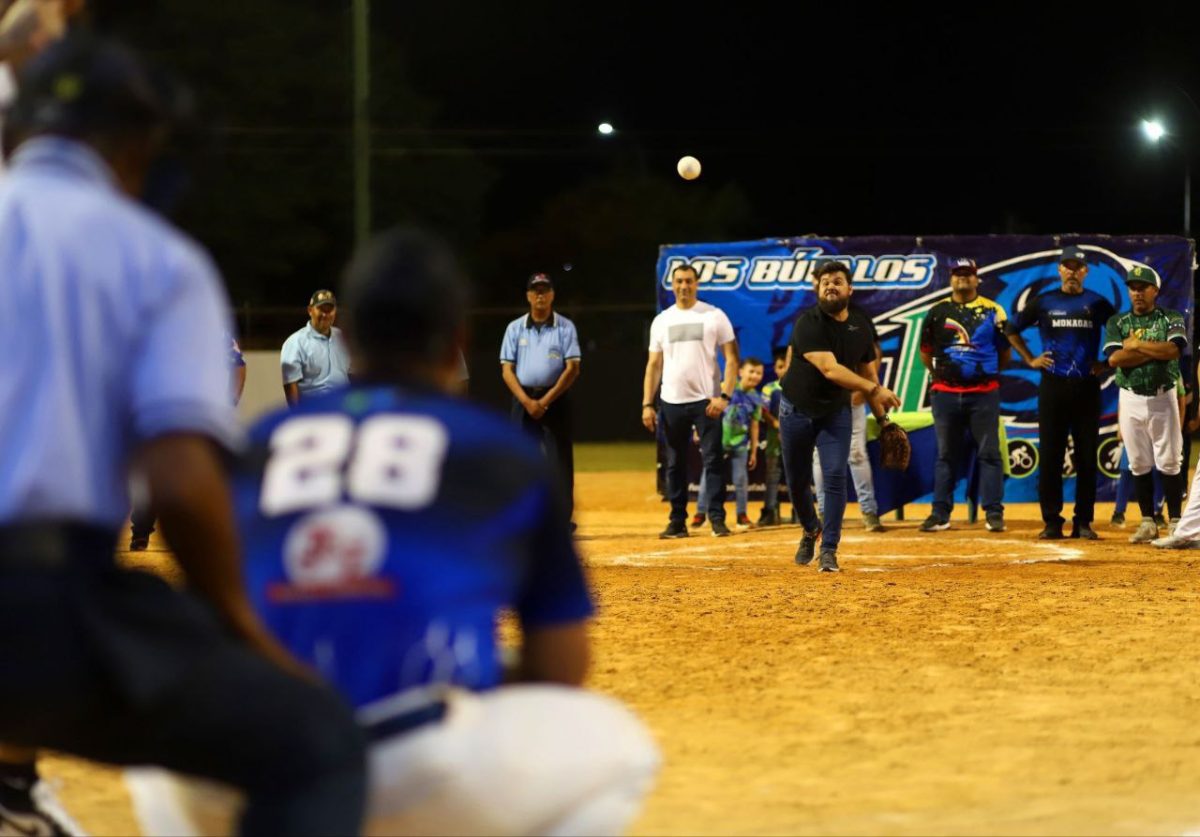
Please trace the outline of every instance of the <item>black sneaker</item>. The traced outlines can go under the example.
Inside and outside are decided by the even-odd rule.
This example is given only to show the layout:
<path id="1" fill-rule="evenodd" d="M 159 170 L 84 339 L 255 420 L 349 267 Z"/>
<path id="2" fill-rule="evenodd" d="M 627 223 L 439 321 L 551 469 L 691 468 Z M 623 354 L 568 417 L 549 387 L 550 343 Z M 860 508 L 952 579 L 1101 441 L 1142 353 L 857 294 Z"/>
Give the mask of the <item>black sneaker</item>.
<path id="1" fill-rule="evenodd" d="M 986 515 L 986 530 L 990 532 L 1005 532 L 1006 526 L 1002 512 L 988 512 Z"/>
<path id="2" fill-rule="evenodd" d="M 1114 512 L 1110 521 L 1111 525 L 1119 527 L 1124 527 L 1126 524 L 1126 518 L 1124 513 Z"/>
<path id="3" fill-rule="evenodd" d="M 836 552 L 828 550 L 823 550 L 820 554 L 818 572 L 840 572 L 840 568 L 838 565 Z"/>
<path id="4" fill-rule="evenodd" d="M 1063 539 L 1062 524 L 1047 523 L 1044 528 L 1039 534 L 1037 539 L 1046 540 L 1056 540 Z"/>
<path id="5" fill-rule="evenodd" d="M 726 537 L 732 534 L 731 530 L 726 525 L 723 521 L 714 521 L 712 524 L 712 533 L 714 537 Z"/>
<path id="6" fill-rule="evenodd" d="M 919 528 L 920 531 L 927 532 L 944 531 L 950 529 L 950 522 L 934 514 L 930 514 L 925 520 Z"/>
<path id="7" fill-rule="evenodd" d="M 1071 538 L 1075 539 L 1098 540 L 1100 539 L 1099 535 L 1093 530 L 1090 523 L 1085 523 L 1081 524 L 1077 524 L 1072 528 Z"/>
<path id="8" fill-rule="evenodd" d="M 147 551 L 150 539 L 146 536 L 134 536 L 130 538 L 129 547 L 129 551 L 133 552 L 142 551 Z"/>
<path id="9" fill-rule="evenodd" d="M 685 538 L 689 536 L 686 525 L 682 521 L 678 522 L 673 521 L 668 524 L 667 528 L 660 533 L 659 538 L 664 539 Z"/>
<path id="10" fill-rule="evenodd" d="M 822 531 L 818 529 L 811 532 L 805 532 L 802 537 L 799 546 L 795 555 L 795 564 L 803 566 L 810 564 L 814 559 L 816 552 L 816 545 Z"/>
<path id="11" fill-rule="evenodd" d="M 1168 524 L 1163 514 L 1159 513 L 1154 515 L 1153 521 L 1160 529 L 1168 527 Z"/>

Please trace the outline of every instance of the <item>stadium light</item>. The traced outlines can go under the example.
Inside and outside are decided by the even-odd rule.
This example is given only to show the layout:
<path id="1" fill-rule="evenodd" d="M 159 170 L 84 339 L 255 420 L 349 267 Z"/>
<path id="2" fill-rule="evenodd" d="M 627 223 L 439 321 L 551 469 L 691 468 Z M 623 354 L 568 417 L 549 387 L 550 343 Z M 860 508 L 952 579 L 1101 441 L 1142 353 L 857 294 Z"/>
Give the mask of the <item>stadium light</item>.
<path id="1" fill-rule="evenodd" d="M 1165 136 L 1166 131 L 1161 121 L 1155 119 L 1153 120 L 1142 120 L 1141 126 L 1144 134 L 1150 141 L 1156 143 Z"/>
<path id="2" fill-rule="evenodd" d="M 603 122 L 599 124 L 597 131 L 602 135 L 607 136 L 614 133 L 614 127 L 611 123 Z"/>

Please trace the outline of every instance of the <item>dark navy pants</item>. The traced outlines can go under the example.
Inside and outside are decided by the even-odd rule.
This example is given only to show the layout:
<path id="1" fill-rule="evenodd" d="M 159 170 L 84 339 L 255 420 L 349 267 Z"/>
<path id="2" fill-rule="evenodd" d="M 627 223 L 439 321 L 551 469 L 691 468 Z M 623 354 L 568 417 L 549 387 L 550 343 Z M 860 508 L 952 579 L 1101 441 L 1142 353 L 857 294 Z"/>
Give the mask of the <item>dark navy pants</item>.
<path id="1" fill-rule="evenodd" d="M 698 434 L 708 496 L 705 500 L 705 512 L 712 523 L 724 522 L 726 485 L 723 466 L 722 425 L 720 418 L 710 418 L 704 413 L 710 401 L 705 400 L 684 404 L 663 403 L 660 414 L 667 447 L 666 485 L 668 498 L 671 504 L 670 521 L 683 524 L 687 519 L 688 482 L 687 475 L 687 453 L 694 425 Z"/>

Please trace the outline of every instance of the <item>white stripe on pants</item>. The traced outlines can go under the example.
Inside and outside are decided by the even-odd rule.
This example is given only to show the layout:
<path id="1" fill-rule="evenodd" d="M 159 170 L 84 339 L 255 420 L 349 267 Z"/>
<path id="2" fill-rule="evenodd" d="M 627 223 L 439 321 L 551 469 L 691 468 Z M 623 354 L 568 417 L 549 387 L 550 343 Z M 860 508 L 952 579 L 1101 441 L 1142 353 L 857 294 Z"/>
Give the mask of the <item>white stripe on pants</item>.
<path id="1" fill-rule="evenodd" d="M 1182 454 L 1182 436 L 1177 396 L 1173 388 L 1154 396 L 1142 396 L 1121 388 L 1119 395 L 1119 424 L 1131 472 L 1136 476 L 1148 473 L 1155 467 L 1165 475 L 1179 474 Z"/>

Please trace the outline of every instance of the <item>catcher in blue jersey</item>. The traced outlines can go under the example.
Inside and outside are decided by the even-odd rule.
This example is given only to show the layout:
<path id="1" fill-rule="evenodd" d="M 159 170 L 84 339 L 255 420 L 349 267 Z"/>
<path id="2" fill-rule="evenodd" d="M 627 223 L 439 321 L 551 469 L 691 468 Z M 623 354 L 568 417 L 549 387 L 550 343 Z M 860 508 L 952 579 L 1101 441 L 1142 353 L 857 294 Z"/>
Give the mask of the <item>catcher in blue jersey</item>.
<path id="1" fill-rule="evenodd" d="M 340 293 L 358 374 L 354 384 L 266 417 L 251 430 L 251 452 L 238 474 L 236 498 L 244 542 L 246 583 L 257 612 L 283 644 L 333 684 L 352 702 L 371 742 L 368 833 L 619 833 L 632 820 L 657 771 L 658 752 L 639 721 L 615 701 L 580 689 L 589 659 L 585 625 L 594 607 L 561 507 L 558 484 L 536 445 L 501 416 L 445 394 L 457 386 L 467 292 L 454 261 L 441 244 L 417 231 L 392 231 L 369 245 L 351 265 Z M 496 621 L 504 610 L 515 611 L 523 636 L 518 660 L 505 667 L 496 638 Z M 216 808 L 195 794 L 182 794 L 196 830 L 209 831 Z M 146 830 L 159 834 L 168 821 L 144 816 Z"/>

